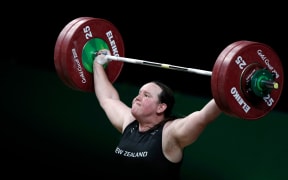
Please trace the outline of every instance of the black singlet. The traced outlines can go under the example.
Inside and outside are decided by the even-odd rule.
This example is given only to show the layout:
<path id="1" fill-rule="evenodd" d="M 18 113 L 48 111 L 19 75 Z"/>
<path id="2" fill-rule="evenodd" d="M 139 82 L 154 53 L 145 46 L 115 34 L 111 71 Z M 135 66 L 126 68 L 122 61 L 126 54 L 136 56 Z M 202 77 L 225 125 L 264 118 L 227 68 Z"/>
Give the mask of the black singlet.
<path id="1" fill-rule="evenodd" d="M 162 132 L 164 124 L 161 124 L 145 132 L 139 132 L 138 127 L 138 121 L 135 120 L 127 126 L 123 133 L 119 143 L 114 152 L 115 158 L 114 156 L 115 161 L 113 164 L 117 166 L 113 167 L 118 169 L 124 177 L 134 176 L 135 174 L 140 175 L 141 179 L 145 177 L 155 179 L 159 178 L 180 179 L 180 168 L 182 163 L 182 159 L 179 163 L 174 163 L 168 160 L 164 155 L 162 149 Z"/>

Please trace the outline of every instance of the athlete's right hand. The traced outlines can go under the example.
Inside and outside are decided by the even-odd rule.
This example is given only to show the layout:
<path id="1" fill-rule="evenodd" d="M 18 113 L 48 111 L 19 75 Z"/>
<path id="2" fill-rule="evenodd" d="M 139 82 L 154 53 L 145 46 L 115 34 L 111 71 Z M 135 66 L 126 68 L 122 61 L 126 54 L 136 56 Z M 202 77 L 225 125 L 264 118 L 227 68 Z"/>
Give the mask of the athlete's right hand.
<path id="1" fill-rule="evenodd" d="M 107 49 L 103 49 L 98 51 L 94 60 L 99 64 L 102 65 L 109 63 L 111 60 L 106 57 L 106 55 L 111 55 L 110 51 Z"/>

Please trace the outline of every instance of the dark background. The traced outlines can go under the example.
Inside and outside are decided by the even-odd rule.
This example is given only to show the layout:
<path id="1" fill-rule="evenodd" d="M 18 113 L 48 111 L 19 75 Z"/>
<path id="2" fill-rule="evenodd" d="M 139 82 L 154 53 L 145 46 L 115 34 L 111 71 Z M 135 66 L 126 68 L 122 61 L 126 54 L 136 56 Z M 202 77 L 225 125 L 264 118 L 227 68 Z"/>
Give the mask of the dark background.
<path id="1" fill-rule="evenodd" d="M 70 3 L 65 5 L 44 3 L 31 5 L 26 4 L 16 12 L 15 5 L 7 5 L 8 14 L 3 15 L 2 24 L 2 62 L 1 81 L 2 115 L 3 159 L 4 171 L 12 177 L 35 177 L 39 178 L 50 177 L 96 176 L 114 161 L 107 157 L 117 141 L 118 135 L 108 122 L 96 121 L 105 117 L 92 94 L 74 91 L 65 86 L 57 76 L 54 65 L 54 47 L 58 35 L 65 25 L 75 18 L 87 16 L 106 19 L 113 23 L 121 33 L 125 46 L 125 56 L 128 57 L 207 70 L 211 70 L 217 57 L 224 48 L 231 43 L 240 40 L 248 40 L 262 42 L 272 47 L 278 54 L 283 64 L 284 76 L 287 77 L 287 31 L 286 22 L 288 13 L 281 4 L 255 4 L 240 2 L 233 4 L 212 4 L 207 2 L 194 4 L 179 2 L 154 4 L 157 2 L 135 2 L 131 3 L 99 2 L 79 2 L 75 4 Z M 273 113 L 259 121 L 249 123 L 224 117 L 209 128 L 208 133 L 204 133 L 202 137 L 189 151 L 184 170 L 187 178 L 196 177 L 203 179 L 244 179 L 248 177 L 280 179 L 287 169 L 286 119 L 288 103 L 286 78 L 284 78 L 284 89 Z M 135 87 L 155 78 L 164 80 L 179 93 L 180 105 L 177 109 L 185 114 L 202 105 L 211 96 L 210 77 L 132 64 L 125 64 L 116 84 L 124 97 L 125 102 L 130 102 L 131 94 L 136 93 Z M 198 101 L 190 100 L 191 96 L 203 99 Z"/>

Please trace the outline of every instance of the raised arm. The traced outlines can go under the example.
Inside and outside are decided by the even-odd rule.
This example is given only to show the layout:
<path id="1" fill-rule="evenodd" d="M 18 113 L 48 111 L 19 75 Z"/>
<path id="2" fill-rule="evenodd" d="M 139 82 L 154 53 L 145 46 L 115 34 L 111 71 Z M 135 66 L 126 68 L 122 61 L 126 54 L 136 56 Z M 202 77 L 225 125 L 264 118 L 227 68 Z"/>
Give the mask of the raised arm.
<path id="1" fill-rule="evenodd" d="M 112 124 L 118 131 L 122 132 L 124 122 L 131 117 L 131 115 L 130 108 L 121 101 L 119 95 L 117 91 L 109 80 L 102 64 L 109 63 L 105 58 L 105 54 L 101 54 L 97 56 L 96 56 L 94 61 L 93 64 L 93 69 L 94 85 L 96 96 L 98 100 L 100 105 L 105 112 L 108 118 Z M 109 50 L 108 53 L 110 53 Z"/>
<path id="2" fill-rule="evenodd" d="M 182 119 L 175 120 L 175 121 L 170 124 L 169 129 L 169 133 L 171 134 L 171 138 L 173 138 L 180 148 L 183 148 L 193 143 L 199 136 L 203 131 L 207 125 L 216 119 L 221 113 L 222 112 L 216 104 L 214 99 L 211 99 L 201 110 L 193 112 L 187 116 Z"/>

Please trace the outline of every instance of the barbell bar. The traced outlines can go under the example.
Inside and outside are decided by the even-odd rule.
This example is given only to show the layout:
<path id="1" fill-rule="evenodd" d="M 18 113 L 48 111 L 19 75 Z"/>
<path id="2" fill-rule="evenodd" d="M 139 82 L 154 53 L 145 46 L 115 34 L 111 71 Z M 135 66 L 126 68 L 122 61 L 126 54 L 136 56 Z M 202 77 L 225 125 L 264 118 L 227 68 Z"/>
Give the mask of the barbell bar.
<path id="1" fill-rule="evenodd" d="M 193 73 L 201 75 L 211 76 L 212 74 L 212 72 L 210 71 L 193 68 L 191 68 L 180 66 L 169 64 L 162 63 L 149 61 L 145 60 L 136 59 L 134 58 L 120 57 L 108 55 L 106 55 L 105 58 L 116 61 L 120 61 L 128 63 L 143 65 L 150 66 L 167 69 L 175 70 L 185 72 Z"/>
<path id="2" fill-rule="evenodd" d="M 269 113 L 276 105 L 280 97 L 283 87 L 284 78 L 282 65 L 280 59 L 275 51 L 268 45 L 258 42 L 244 40 L 240 40 L 232 43 L 222 50 L 216 60 L 212 71 L 184 67 L 180 66 L 125 57 L 124 48 L 124 43 L 121 35 L 117 28 L 110 22 L 104 19 L 91 17 L 80 17 L 73 20 L 66 25 L 59 34 L 54 47 L 54 62 L 56 71 L 62 81 L 70 88 L 86 92 L 94 92 L 93 73 L 93 63 L 95 56 L 100 49 L 110 49 L 111 55 L 104 56 L 112 60 L 107 64 L 103 65 L 105 69 L 108 79 L 113 83 L 117 80 L 125 62 L 174 70 L 199 74 L 207 76 L 211 76 L 211 89 L 213 97 L 218 106 L 227 114 L 240 118 L 248 120 L 254 120 L 259 119 Z"/>

